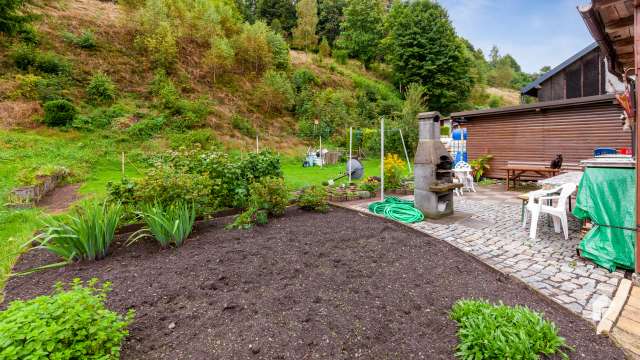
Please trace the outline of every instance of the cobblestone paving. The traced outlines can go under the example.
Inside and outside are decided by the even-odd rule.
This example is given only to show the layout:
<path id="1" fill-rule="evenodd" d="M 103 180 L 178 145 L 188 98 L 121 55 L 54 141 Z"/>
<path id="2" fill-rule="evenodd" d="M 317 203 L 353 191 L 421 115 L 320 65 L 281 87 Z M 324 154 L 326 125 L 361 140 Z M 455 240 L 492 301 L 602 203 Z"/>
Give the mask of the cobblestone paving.
<path id="1" fill-rule="evenodd" d="M 611 302 L 619 282 L 625 274 L 620 271 L 612 273 L 578 257 L 576 251 L 579 240 L 579 223 L 570 217 L 570 236 L 567 242 L 561 234 L 555 234 L 547 219 L 543 214 L 539 220 L 537 240 L 531 240 L 528 236 L 528 227 L 523 229 L 520 221 L 521 205 L 513 201 L 503 201 L 475 200 L 468 196 L 455 199 L 456 220 L 428 220 L 410 226 L 420 231 L 445 241 L 473 255 L 493 267 L 522 280 L 545 295 L 586 319 L 593 322 L 599 321 Z M 362 203 L 349 206 L 359 211 L 368 212 L 367 205 Z"/>

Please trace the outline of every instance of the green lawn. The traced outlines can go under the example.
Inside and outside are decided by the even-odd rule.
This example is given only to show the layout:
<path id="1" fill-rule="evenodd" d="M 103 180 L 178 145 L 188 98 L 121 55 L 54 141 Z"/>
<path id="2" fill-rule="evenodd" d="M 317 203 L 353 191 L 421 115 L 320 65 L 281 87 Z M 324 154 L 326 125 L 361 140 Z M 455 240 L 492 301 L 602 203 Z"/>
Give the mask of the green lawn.
<path id="1" fill-rule="evenodd" d="M 324 181 L 335 178 L 346 172 L 346 163 L 342 163 L 321 167 L 317 166 L 311 167 L 302 167 L 302 160 L 288 158 L 283 160 L 282 167 L 286 183 L 292 189 L 298 189 L 305 186 L 312 185 L 320 185 Z M 362 161 L 365 170 L 363 179 L 370 176 L 380 176 L 380 159 L 368 159 Z M 335 183 L 348 183 L 348 176 Z"/>
<path id="2" fill-rule="evenodd" d="M 3 206 L 7 201 L 7 194 L 18 185 L 18 176 L 21 172 L 47 165 L 66 166 L 73 174 L 72 181 L 82 181 L 81 194 L 90 197 L 99 197 L 105 195 L 105 186 L 108 181 L 119 179 L 121 172 L 120 153 L 131 145 L 119 143 L 117 139 L 108 137 L 84 134 L 73 131 L 67 132 L 49 129 L 37 129 L 28 131 L 11 130 L 13 131 L 0 130 L 0 255 L 0 291 L 3 287 L 5 279 L 19 255 L 21 246 L 30 239 L 39 226 L 43 212 L 38 209 L 10 210 Z M 132 165 L 127 164 L 125 171 L 128 176 L 135 176 L 137 172 Z"/>

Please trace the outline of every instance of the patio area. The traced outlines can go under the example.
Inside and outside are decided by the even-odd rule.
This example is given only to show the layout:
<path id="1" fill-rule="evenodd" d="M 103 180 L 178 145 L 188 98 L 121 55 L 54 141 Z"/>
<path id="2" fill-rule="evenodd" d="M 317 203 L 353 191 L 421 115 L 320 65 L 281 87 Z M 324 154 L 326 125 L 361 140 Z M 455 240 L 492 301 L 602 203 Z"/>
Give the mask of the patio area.
<path id="1" fill-rule="evenodd" d="M 546 296 L 589 321 L 597 323 L 609 307 L 619 282 L 624 276 L 624 272 L 619 270 L 613 273 L 579 257 L 575 251 L 580 239 L 580 224 L 570 216 L 569 223 L 570 234 L 568 242 L 562 235 L 554 232 L 545 215 L 540 216 L 537 240 L 531 240 L 528 235 L 529 227 L 521 228 L 521 200 L 516 197 L 521 193 L 510 191 L 504 191 L 504 185 L 479 186 L 476 193 L 466 193 L 462 196 L 454 199 L 455 215 L 436 220 L 430 219 L 409 226 L 449 243 L 475 256 L 485 263 L 504 273 L 513 275 Z M 368 202 L 342 203 L 348 208 L 367 213 Z M 414 196 L 406 196 L 407 200 Z"/>

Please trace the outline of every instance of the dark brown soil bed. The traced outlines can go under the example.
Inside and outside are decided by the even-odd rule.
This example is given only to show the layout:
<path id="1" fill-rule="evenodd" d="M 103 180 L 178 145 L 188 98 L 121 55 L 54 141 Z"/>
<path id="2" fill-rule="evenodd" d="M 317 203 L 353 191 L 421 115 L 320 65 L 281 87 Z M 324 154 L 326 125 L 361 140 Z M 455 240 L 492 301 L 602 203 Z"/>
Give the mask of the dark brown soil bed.
<path id="1" fill-rule="evenodd" d="M 481 298 L 512 304 L 522 304 L 542 312 L 559 326 L 560 332 L 576 350 L 570 357 L 577 359 L 622 359 L 623 355 L 608 339 L 596 336 L 594 327 L 515 280 L 494 271 L 473 258 L 443 242 L 394 223 L 341 209 L 334 209 L 328 214 L 318 214 L 289 209 L 284 217 L 248 231 L 230 231 L 222 228 L 231 218 L 218 219 L 213 226 L 199 231 L 179 249 L 160 250 L 152 241 L 117 249 L 106 259 L 98 262 L 77 264 L 10 280 L 6 288 L 7 301 L 47 293 L 56 281 L 96 277 L 114 283 L 107 305 L 120 312 L 136 309 L 136 318 L 123 348 L 123 359 L 451 359 L 457 342 L 456 324 L 447 317 L 452 304 L 460 298 Z M 17 268 L 24 269 L 55 260 L 48 254 L 34 252 L 24 255 Z"/>

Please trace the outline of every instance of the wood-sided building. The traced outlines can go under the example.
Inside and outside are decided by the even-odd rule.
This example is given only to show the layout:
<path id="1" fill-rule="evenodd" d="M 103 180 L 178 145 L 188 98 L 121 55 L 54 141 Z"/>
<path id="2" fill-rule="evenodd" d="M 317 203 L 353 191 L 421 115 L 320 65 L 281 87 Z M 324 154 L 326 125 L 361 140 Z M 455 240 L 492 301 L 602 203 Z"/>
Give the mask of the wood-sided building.
<path id="1" fill-rule="evenodd" d="M 492 109 L 459 112 L 451 114 L 452 121 L 467 129 L 468 134 L 467 149 L 469 161 L 487 153 L 494 156 L 487 176 L 495 178 L 506 178 L 506 172 L 502 169 L 509 161 L 548 165 L 557 154 L 563 155 L 565 165 L 576 165 L 582 160 L 593 157 L 594 149 L 600 147 L 622 148 L 631 146 L 631 132 L 622 132 L 622 110 L 613 93 L 622 89 L 622 83 L 608 71 L 607 61 L 600 51 L 597 43 L 593 43 L 523 88 L 521 94 L 537 98 L 535 103 Z"/>
<path id="2" fill-rule="evenodd" d="M 597 42 L 594 42 L 559 65 L 542 75 L 534 81 L 524 87 L 521 91 L 523 99 L 527 96 L 536 98 L 540 102 L 551 101 L 601 95 L 622 89 L 622 85 L 617 77 L 608 72 L 606 59 L 601 53 Z"/>

